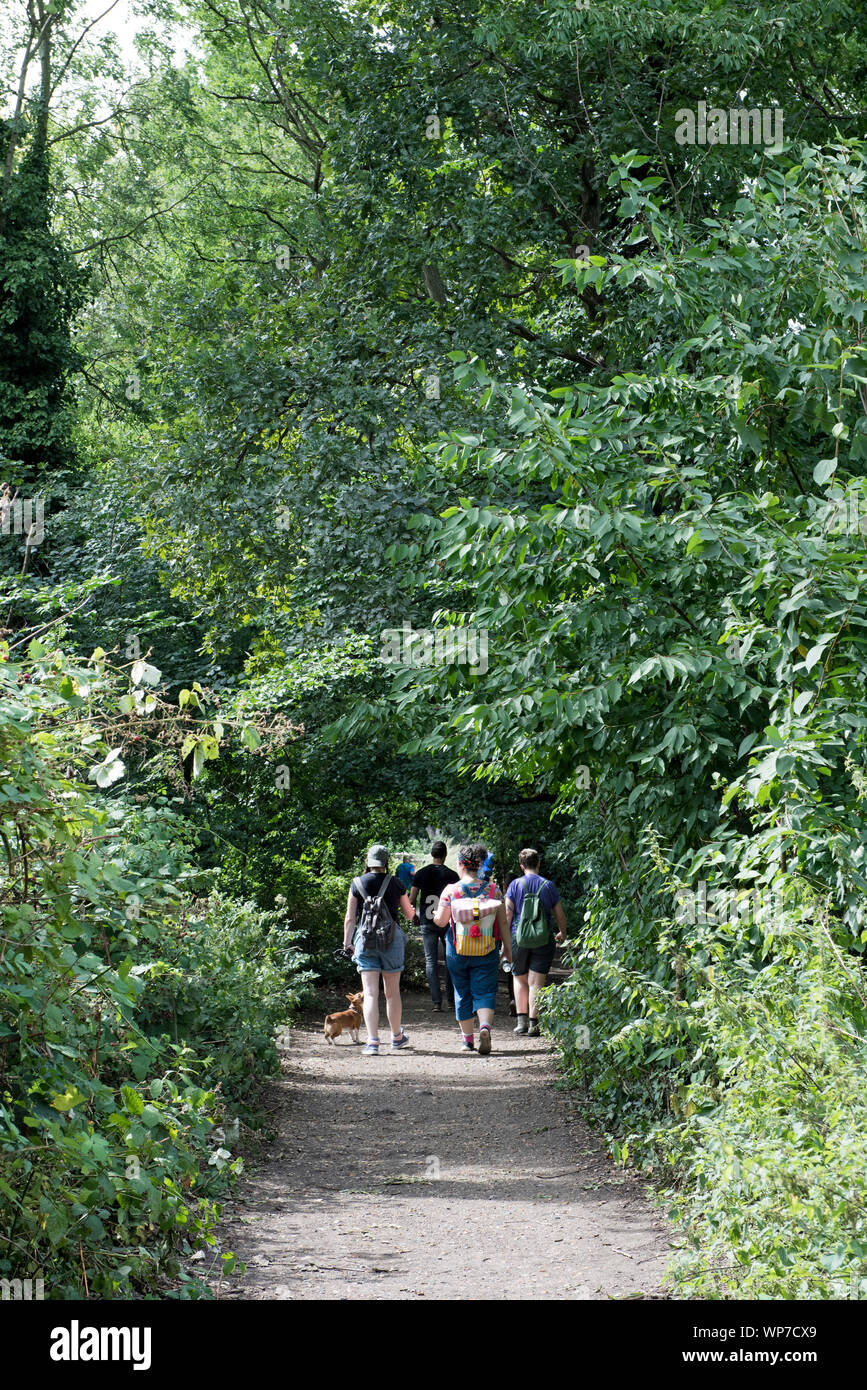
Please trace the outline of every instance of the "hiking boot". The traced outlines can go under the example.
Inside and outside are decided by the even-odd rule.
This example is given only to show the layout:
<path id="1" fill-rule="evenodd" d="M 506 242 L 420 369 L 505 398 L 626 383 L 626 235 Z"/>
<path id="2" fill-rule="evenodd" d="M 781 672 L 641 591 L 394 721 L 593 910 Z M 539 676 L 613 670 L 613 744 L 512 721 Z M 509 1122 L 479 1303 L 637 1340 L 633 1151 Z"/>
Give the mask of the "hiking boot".
<path id="1" fill-rule="evenodd" d="M 482 1056 L 486 1056 L 490 1054 L 491 1050 L 491 1032 L 489 1028 L 483 1027 L 480 1032 L 478 1052 Z"/>
<path id="2" fill-rule="evenodd" d="M 524 1014 L 518 1014 L 517 1016 L 518 1020 L 517 1025 L 513 1030 L 515 1034 L 528 1034 L 528 1015 Z"/>
<path id="3" fill-rule="evenodd" d="M 537 1018 L 528 1019 L 528 1026 L 526 1030 L 527 1036 L 532 1037 L 539 1037 L 540 1033 L 539 1022 Z"/>
<path id="4" fill-rule="evenodd" d="M 474 1041 L 462 1038 L 461 1045 L 461 1050 L 467 1052 L 471 1052 L 475 1051 L 475 1046 Z"/>
<path id="5" fill-rule="evenodd" d="M 433 1005 L 433 1012 L 442 1012 L 442 1002 L 435 1002 Z"/>

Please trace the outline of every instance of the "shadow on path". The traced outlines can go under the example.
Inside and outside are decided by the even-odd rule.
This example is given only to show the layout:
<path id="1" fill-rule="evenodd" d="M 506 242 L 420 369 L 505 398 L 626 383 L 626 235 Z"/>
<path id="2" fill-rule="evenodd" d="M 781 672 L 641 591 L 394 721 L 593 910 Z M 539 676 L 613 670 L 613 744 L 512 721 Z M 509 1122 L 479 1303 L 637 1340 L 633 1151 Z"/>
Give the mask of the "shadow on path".
<path id="1" fill-rule="evenodd" d="M 219 1297 L 247 1299 L 483 1299 L 503 1294 L 525 1299 L 591 1299 L 662 1296 L 660 1284 L 671 1249 L 669 1228 L 645 1198 L 640 1183 L 612 1163 L 562 1091 L 555 1090 L 553 1050 L 542 1040 L 514 1036 L 512 1019 L 497 1018 L 491 1057 L 462 1053 L 453 1017 L 433 1013 L 425 996 L 407 995 L 403 1018 L 413 1046 L 371 1058 L 343 1038 L 330 1047 L 321 1033 L 323 1013 L 285 1035 L 284 1076 L 270 1096 L 279 1138 L 258 1170 L 243 1180 L 222 1228 L 222 1244 L 247 1264 L 247 1274 L 223 1285 Z"/>

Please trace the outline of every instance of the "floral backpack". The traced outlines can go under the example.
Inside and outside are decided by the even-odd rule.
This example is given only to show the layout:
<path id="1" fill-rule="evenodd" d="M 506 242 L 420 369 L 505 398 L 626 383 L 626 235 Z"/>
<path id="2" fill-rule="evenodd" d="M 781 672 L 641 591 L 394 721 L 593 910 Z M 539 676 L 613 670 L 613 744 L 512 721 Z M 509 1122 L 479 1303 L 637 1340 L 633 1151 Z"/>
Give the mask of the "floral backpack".
<path id="1" fill-rule="evenodd" d="M 476 957 L 489 954 L 496 946 L 499 935 L 496 923 L 498 910 L 503 903 L 494 884 L 478 884 L 474 889 L 464 883 L 457 887 L 450 901 L 454 945 L 457 954 Z"/>

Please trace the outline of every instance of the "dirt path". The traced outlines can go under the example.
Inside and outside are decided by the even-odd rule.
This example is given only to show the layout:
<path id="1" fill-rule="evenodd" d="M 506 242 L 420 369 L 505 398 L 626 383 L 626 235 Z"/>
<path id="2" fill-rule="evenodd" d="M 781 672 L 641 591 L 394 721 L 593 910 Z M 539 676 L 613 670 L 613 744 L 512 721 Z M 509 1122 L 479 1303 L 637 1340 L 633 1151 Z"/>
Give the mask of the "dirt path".
<path id="1" fill-rule="evenodd" d="M 507 1287 L 514 1298 L 580 1300 L 660 1295 L 660 1281 L 671 1250 L 669 1229 L 643 1196 L 640 1184 L 614 1166 L 564 1095 L 552 1087 L 556 1072 L 549 1043 L 512 1035 L 514 1021 L 498 1013 L 491 1057 L 461 1053 L 453 1017 L 432 1012 L 428 997 L 409 994 L 403 1001 L 411 1048 L 368 1058 L 343 1035 L 333 1047 L 322 1038 L 322 1012 L 285 1035 L 284 1076 L 268 1096 L 278 1137 L 267 1156 L 243 1181 L 222 1228 L 222 1244 L 247 1264 L 247 1274 L 224 1285 L 219 1297 L 247 1299 L 439 1299 L 492 1297 Z"/>

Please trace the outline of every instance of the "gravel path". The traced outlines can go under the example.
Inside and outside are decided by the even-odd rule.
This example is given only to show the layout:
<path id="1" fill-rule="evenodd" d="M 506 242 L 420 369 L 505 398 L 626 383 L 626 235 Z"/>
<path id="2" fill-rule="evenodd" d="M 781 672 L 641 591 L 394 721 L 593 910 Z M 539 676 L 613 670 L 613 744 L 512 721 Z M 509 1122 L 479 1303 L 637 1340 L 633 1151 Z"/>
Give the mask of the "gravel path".
<path id="1" fill-rule="evenodd" d="M 284 1035 L 284 1075 L 266 1097 L 278 1137 L 265 1158 L 242 1180 L 222 1226 L 222 1244 L 247 1264 L 247 1274 L 223 1285 L 218 1297 L 254 1300 L 489 1298 L 507 1288 L 519 1298 L 595 1299 L 664 1296 L 659 1286 L 671 1248 L 669 1227 L 644 1197 L 641 1184 L 613 1165 L 567 1095 L 554 1089 L 554 1051 L 545 1040 L 514 1036 L 514 1020 L 498 1012 L 491 1057 L 461 1053 L 453 1016 L 433 1013 L 427 996 L 405 995 L 404 1020 L 412 1045 L 394 1055 L 387 1044 L 379 1057 L 365 1058 L 346 1033 L 331 1047 L 321 1034 L 324 1012 L 338 1006 L 336 994 L 327 994 L 323 1011 Z"/>

